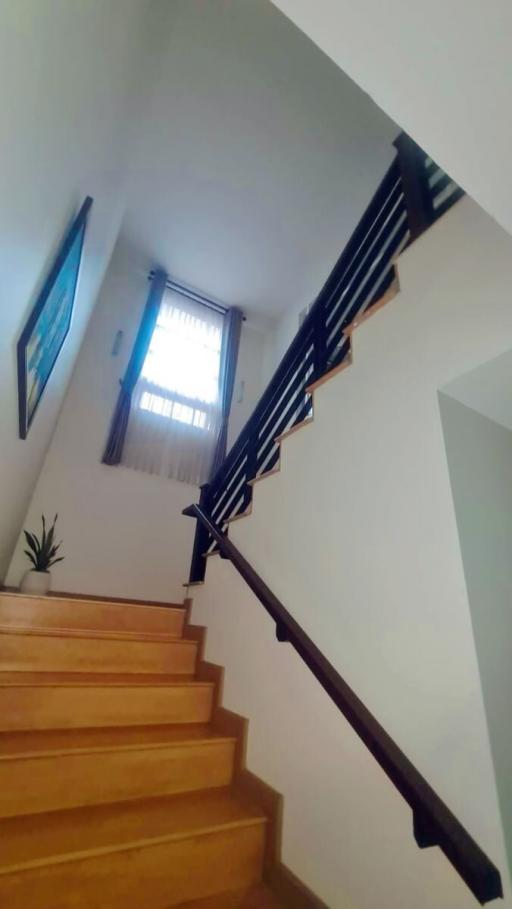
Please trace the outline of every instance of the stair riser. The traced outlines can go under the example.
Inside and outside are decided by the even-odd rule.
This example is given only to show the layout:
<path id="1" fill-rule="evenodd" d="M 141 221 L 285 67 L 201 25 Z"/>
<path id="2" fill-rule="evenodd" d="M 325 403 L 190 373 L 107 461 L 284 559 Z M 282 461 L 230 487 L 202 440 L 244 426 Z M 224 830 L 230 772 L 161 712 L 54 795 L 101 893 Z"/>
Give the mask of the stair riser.
<path id="1" fill-rule="evenodd" d="M 0 731 L 109 727 L 207 722 L 211 719 L 214 685 L 177 685 L 172 687 L 143 685 L 135 687 L 127 686 L 10 686 L 0 687 Z"/>
<path id="2" fill-rule="evenodd" d="M 180 636 L 182 632 L 184 619 L 184 610 L 173 608 L 138 606 L 133 605 L 74 600 L 42 598 L 3 594 L 0 598 L 0 626 L 29 626 L 64 629 L 137 632 L 170 634 Z"/>
<path id="3" fill-rule="evenodd" d="M 228 785 L 232 781 L 235 743 L 228 742 L 213 742 L 190 743 L 177 746 L 55 755 L 43 757 L 11 758 L 0 760 L 0 816 L 5 817 L 130 799 L 172 794 L 182 792 Z"/>
<path id="4" fill-rule="evenodd" d="M 180 641 L 150 642 L 86 638 L 72 638 L 34 634 L 0 633 L 0 663 L 2 671 L 103 672 L 164 673 L 193 675 L 195 668 L 197 653 L 196 642 Z"/>
<path id="5" fill-rule="evenodd" d="M 147 909 L 167 909 L 185 901 L 208 896 L 227 890 L 242 889 L 256 883 L 261 877 L 264 855 L 265 823 L 254 823 L 249 826 L 232 828 L 188 838 L 134 848 L 125 851 L 93 856 L 80 860 L 45 866 L 0 876 L 0 904 L 11 909 L 25 909 L 36 905 L 40 909 L 90 909 L 107 906 L 111 909 L 125 909 L 129 906 L 143 906 Z"/>

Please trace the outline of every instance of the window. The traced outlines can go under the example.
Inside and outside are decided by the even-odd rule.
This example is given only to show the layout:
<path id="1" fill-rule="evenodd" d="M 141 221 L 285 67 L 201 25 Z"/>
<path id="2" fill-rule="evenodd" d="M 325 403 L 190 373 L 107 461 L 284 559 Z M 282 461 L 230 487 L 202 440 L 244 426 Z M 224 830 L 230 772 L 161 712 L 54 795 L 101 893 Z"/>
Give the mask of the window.
<path id="1" fill-rule="evenodd" d="M 145 386 L 140 397 L 139 405 L 142 409 L 206 430 L 209 424 L 209 413 L 218 405 L 220 356 L 222 335 L 222 316 L 213 312 L 213 320 L 209 315 L 210 311 L 197 304 L 192 304 L 192 309 L 199 308 L 199 314 L 193 312 L 185 299 L 169 291 L 164 299 L 141 374 L 141 386 Z"/>
<path id="2" fill-rule="evenodd" d="M 206 480 L 220 423 L 219 374 L 223 324 L 223 315 L 168 289 L 164 296 L 150 344 L 133 396 L 128 430 L 122 460 L 126 465 L 193 483 L 200 483 Z"/>

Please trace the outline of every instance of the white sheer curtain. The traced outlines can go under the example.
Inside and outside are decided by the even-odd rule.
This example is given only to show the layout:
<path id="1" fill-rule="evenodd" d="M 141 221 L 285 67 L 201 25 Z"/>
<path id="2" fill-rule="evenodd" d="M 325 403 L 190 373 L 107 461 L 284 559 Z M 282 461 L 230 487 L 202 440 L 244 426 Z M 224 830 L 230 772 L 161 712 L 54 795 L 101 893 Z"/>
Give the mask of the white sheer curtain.
<path id="1" fill-rule="evenodd" d="M 219 371 L 223 324 L 223 315 L 168 289 L 164 294 L 156 326 L 141 374 L 134 390 L 122 460 L 126 466 L 193 484 L 201 484 L 207 480 L 220 424 Z"/>

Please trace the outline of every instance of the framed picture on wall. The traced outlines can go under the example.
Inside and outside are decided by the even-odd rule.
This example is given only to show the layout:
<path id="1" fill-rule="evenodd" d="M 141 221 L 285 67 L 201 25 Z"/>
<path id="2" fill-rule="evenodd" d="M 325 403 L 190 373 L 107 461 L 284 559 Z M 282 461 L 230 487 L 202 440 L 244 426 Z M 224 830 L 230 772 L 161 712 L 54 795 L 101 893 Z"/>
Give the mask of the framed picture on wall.
<path id="1" fill-rule="evenodd" d="M 19 433 L 21 440 L 26 437 L 50 376 L 70 328 L 88 216 L 93 200 L 88 196 L 65 236 L 42 289 L 26 323 L 17 345 L 19 415 Z"/>

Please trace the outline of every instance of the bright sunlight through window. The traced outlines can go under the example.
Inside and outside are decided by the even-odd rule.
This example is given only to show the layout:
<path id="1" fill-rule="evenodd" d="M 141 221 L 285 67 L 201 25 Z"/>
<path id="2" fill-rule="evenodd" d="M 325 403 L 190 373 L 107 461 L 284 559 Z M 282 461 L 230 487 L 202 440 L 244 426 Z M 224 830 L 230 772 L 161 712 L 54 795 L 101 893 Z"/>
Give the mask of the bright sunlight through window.
<path id="1" fill-rule="evenodd" d="M 163 302 L 141 374 L 142 393 L 139 400 L 139 407 L 145 411 L 204 430 L 209 428 L 209 415 L 218 402 L 219 390 L 219 370 L 222 332 L 219 324 L 212 324 L 189 311 L 186 300 L 182 308 L 176 304 L 176 296 L 169 294 L 170 302 Z"/>

